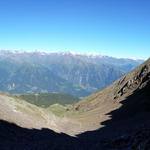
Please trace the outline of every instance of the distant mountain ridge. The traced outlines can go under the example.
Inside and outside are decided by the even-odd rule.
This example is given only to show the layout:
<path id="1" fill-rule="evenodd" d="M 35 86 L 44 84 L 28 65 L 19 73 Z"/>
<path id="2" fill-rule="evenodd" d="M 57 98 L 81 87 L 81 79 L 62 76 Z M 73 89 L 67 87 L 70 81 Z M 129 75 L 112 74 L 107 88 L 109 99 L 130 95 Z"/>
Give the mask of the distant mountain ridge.
<path id="1" fill-rule="evenodd" d="M 14 93 L 41 93 L 58 92 L 62 93 L 71 94 L 78 97 L 84 97 L 96 91 L 105 87 L 127 72 L 134 68 L 138 65 L 143 62 L 143 60 L 121 59 L 105 56 L 95 53 L 91 53 L 83 54 L 72 52 L 53 52 L 31 51 L 32 52 L 26 51 L 2 50 L 0 52 L 0 74 L 1 72 L 0 83 L 1 85 L 0 90 L 5 92 Z"/>
<path id="2" fill-rule="evenodd" d="M 21 50 L 0 50 L 1 54 L 0 55 L 7 54 L 28 54 L 26 53 L 34 54 L 36 53 L 42 55 L 49 55 L 53 54 L 66 55 L 71 55 L 78 56 L 76 55 L 94 57 L 104 57 L 118 59 L 127 59 L 139 61 L 140 60 L 144 61 L 142 60 L 144 59 L 134 57 L 132 58 L 133 57 L 129 58 L 125 58 L 117 57 L 107 56 L 97 52 L 83 52 L 67 51 L 51 51 L 35 50 L 30 51 L 26 50 L 27 51 Z"/>

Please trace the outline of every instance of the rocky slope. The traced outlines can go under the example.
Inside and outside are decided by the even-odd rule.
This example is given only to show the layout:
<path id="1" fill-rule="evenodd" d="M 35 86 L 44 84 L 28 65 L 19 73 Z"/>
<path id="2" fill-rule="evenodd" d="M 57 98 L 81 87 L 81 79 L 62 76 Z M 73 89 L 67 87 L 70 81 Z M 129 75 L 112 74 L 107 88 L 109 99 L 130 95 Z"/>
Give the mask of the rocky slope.
<path id="1" fill-rule="evenodd" d="M 149 100 L 150 96 L 149 92 L 150 84 L 150 59 L 147 60 L 147 61 L 138 67 L 122 77 L 109 86 L 102 90 L 91 95 L 79 102 L 73 105 L 69 108 L 69 113 L 71 112 L 73 113 L 82 114 L 82 118 L 80 118 L 80 121 L 83 122 L 84 126 L 86 126 L 87 130 L 92 130 L 90 129 L 102 127 L 105 126 L 101 123 L 112 118 L 110 112 L 119 109 L 119 114 L 117 111 L 113 113 L 113 116 L 115 116 L 113 120 L 123 120 L 127 118 L 130 118 L 130 116 L 136 116 L 136 114 L 148 111 L 150 110 L 150 104 Z"/>
<path id="2" fill-rule="evenodd" d="M 45 108 L 38 107 L 35 105 L 29 103 L 16 97 L 4 93 L 0 93 L 0 120 L 4 120 L 9 122 L 14 123 L 20 126 L 21 127 L 30 128 L 28 129 L 34 128 L 36 129 L 47 128 L 51 129 L 56 132 L 64 132 L 71 135 L 73 135 L 79 130 L 72 130 L 72 128 L 74 128 L 77 126 L 79 126 L 79 122 L 76 121 L 70 118 L 67 118 L 65 115 L 61 114 L 64 109 L 63 107 L 63 110 L 60 110 L 60 107 L 56 105 L 57 106 L 52 105 L 51 107 Z"/>
<path id="3" fill-rule="evenodd" d="M 79 111 L 83 111 L 83 112 L 98 108 L 103 102 L 106 103 L 119 103 L 127 97 L 136 92 L 137 91 L 139 91 L 149 85 L 150 79 L 150 59 L 147 60 L 147 61 L 129 73 L 123 76 L 112 84 L 104 89 L 100 90 L 100 91 L 93 94 L 89 96 L 73 106 L 73 108 L 78 110 Z"/>

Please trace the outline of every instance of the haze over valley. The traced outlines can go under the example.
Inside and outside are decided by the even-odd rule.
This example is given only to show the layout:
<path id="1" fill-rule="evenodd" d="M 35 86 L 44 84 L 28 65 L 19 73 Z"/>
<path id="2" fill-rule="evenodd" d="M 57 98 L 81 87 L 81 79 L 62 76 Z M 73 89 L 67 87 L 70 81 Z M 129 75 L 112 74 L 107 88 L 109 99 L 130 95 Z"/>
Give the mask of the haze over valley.
<path id="1" fill-rule="evenodd" d="M 0 81 L 1 86 L 0 90 L 6 92 L 14 94 L 24 94 L 47 93 L 56 92 L 61 93 L 70 94 L 77 97 L 84 97 L 103 88 L 104 88 L 129 71 L 131 70 L 143 62 L 145 60 L 137 59 L 138 60 L 123 58 L 118 58 L 105 56 L 98 54 L 87 53 L 87 54 L 67 52 L 53 52 L 49 53 L 37 51 L 30 52 L 26 51 L 23 52 L 10 50 L 0 50 L 0 74 L 1 72 Z"/>

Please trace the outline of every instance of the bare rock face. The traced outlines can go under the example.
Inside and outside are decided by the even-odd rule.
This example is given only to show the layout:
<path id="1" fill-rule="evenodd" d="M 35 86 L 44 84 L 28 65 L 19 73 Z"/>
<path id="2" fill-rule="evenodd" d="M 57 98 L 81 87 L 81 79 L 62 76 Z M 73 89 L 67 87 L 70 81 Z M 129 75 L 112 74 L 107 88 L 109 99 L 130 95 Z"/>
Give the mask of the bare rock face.
<path id="1" fill-rule="evenodd" d="M 134 70 L 128 74 L 122 77 L 118 82 L 118 86 L 115 87 L 119 88 L 114 92 L 116 92 L 115 94 L 115 98 L 119 97 L 131 91 L 132 89 L 133 91 L 137 89 L 137 88 L 140 89 L 144 88 L 150 80 L 150 66 L 149 62 L 150 60 L 147 60 L 145 63 L 138 67 Z"/>

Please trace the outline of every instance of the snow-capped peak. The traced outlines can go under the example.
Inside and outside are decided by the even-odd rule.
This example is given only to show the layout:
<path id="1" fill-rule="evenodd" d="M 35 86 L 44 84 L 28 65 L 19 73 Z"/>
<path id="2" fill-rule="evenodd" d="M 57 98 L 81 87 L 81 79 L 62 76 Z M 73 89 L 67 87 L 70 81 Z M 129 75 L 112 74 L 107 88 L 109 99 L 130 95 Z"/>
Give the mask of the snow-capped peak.
<path id="1" fill-rule="evenodd" d="M 63 55 L 67 55 L 80 56 L 78 55 L 82 56 L 93 57 L 102 57 L 104 56 L 99 53 L 95 52 L 87 52 L 85 53 L 81 52 L 69 51 L 65 51 L 63 52 L 57 52 L 55 53 Z"/>
<path id="2" fill-rule="evenodd" d="M 79 56 L 85 56 L 89 58 L 102 58 L 107 57 L 117 59 L 128 59 L 136 61 L 144 60 L 143 59 L 134 57 L 126 58 L 117 57 L 107 56 L 101 54 L 97 52 L 83 52 L 67 51 L 52 51 L 36 50 L 0 50 L 0 55 L 11 54 L 17 55 L 18 54 L 34 54 L 45 55 L 49 55 L 53 54 L 62 55 Z"/>

